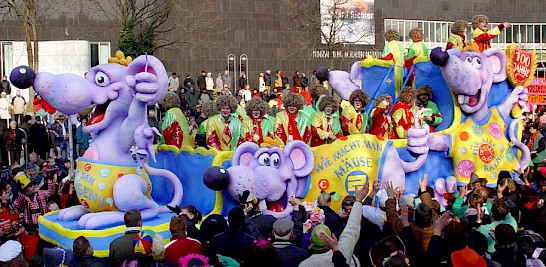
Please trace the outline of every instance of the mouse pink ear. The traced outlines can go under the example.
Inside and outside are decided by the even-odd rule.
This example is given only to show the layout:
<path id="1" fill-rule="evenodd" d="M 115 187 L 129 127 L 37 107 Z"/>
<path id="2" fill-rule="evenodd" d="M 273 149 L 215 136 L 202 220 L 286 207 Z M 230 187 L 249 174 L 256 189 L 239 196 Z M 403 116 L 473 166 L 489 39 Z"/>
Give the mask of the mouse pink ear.
<path id="1" fill-rule="evenodd" d="M 295 177 L 304 177 L 310 174 L 313 168 L 314 164 L 314 156 L 309 146 L 303 142 L 299 141 L 293 141 L 288 143 L 284 149 L 283 148 L 283 153 L 286 159 L 290 159 L 294 167 L 293 172 Z"/>
<path id="2" fill-rule="evenodd" d="M 494 48 L 490 48 L 482 52 L 483 55 L 488 58 L 489 62 L 491 66 L 493 77 L 493 81 L 494 83 L 498 83 L 503 81 L 506 80 L 506 56 L 504 52 L 502 50 Z"/>
<path id="3" fill-rule="evenodd" d="M 258 145 L 252 142 L 247 142 L 237 147 L 232 157 L 232 166 L 249 166 L 254 156 L 255 152 L 259 149 Z"/>

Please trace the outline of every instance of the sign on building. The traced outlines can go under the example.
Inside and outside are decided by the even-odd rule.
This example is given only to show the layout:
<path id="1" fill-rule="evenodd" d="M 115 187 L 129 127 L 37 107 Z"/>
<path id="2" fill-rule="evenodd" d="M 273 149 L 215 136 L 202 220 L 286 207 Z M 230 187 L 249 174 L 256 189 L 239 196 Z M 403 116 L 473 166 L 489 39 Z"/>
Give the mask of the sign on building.
<path id="1" fill-rule="evenodd" d="M 374 6 L 374 0 L 320 0 L 321 25 L 322 35 L 322 43 L 325 44 L 327 43 L 326 39 L 335 35 L 335 43 L 349 43 L 367 45 L 375 45 L 375 39 Z"/>

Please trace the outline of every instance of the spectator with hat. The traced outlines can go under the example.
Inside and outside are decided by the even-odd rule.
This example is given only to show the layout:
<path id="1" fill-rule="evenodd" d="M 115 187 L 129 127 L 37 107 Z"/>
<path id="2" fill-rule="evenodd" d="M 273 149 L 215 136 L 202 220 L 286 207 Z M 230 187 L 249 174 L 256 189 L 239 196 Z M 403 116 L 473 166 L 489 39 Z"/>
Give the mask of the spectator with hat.
<path id="1" fill-rule="evenodd" d="M 228 218 L 229 226 L 224 232 L 215 236 L 210 242 L 206 249 L 210 259 L 216 258 L 217 254 L 230 257 L 239 262 L 241 262 L 245 260 L 247 256 L 247 252 L 251 245 L 257 240 L 252 236 L 245 233 L 245 215 L 243 210 L 239 207 L 233 207 L 228 214 Z"/>
<path id="2" fill-rule="evenodd" d="M 350 266 L 360 266 L 359 260 L 353 255 L 355 246 L 360 236 L 360 229 L 362 214 L 362 203 L 368 192 L 369 188 L 369 184 L 366 182 L 361 189 L 355 191 L 356 200 L 354 204 L 346 226 L 339 238 L 338 246 L 340 251 L 346 259 L 346 263 Z M 320 266 L 334 266 L 332 260 L 333 252 L 321 238 L 321 235 L 324 235 L 333 237 L 329 228 L 325 224 L 320 224 L 313 229 L 311 237 L 312 244 L 310 249 L 313 253 L 309 258 L 302 262 L 299 266 L 304 267 L 309 266 L 313 267 Z"/>
<path id="3" fill-rule="evenodd" d="M 272 245 L 275 249 L 282 263 L 282 267 L 288 267 L 297 266 L 303 261 L 309 257 L 309 253 L 305 250 L 296 246 L 289 241 L 297 227 L 301 232 L 301 225 L 296 225 L 291 219 L 287 218 L 277 219 L 273 224 L 273 229 L 272 233 L 274 238 L 274 241 Z"/>
<path id="4" fill-rule="evenodd" d="M 22 212 L 22 218 L 25 224 L 25 227 L 28 232 L 35 232 L 38 228 L 38 217 L 48 212 L 47 207 L 47 199 L 54 194 L 56 185 L 55 181 L 51 179 L 47 179 L 47 190 L 39 190 L 35 183 L 28 178 L 21 169 L 21 171 L 15 175 L 14 179 L 20 186 L 21 192 L 14 202 L 14 207 Z"/>
<path id="5" fill-rule="evenodd" d="M 176 264 L 169 262 L 165 260 L 165 249 L 163 243 L 163 237 L 151 230 L 142 230 L 133 238 L 132 242 L 132 246 L 135 257 L 132 261 L 126 260 L 124 266 L 140 266 L 145 267 L 149 266 L 162 267 L 173 267 L 177 266 Z"/>
<path id="6" fill-rule="evenodd" d="M 487 265 L 485 259 L 483 258 L 471 248 L 464 248 L 464 249 L 456 251 L 451 254 L 451 258 L 453 265 L 453 267 L 470 267 L 468 266 L 477 267 L 486 267 Z"/>

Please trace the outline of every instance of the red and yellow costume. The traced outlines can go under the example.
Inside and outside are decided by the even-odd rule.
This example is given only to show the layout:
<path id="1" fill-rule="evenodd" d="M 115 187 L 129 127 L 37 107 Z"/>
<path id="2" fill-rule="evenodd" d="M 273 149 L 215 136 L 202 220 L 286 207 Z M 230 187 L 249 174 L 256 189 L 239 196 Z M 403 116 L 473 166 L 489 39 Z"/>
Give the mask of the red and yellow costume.
<path id="1" fill-rule="evenodd" d="M 394 71 L 395 87 L 397 94 L 400 89 L 402 85 L 403 79 L 404 67 L 403 69 L 404 63 L 404 50 L 398 41 L 394 40 L 388 42 L 385 46 L 382 55 L 383 60 L 394 60 Z"/>
<path id="2" fill-rule="evenodd" d="M 311 131 L 309 125 L 309 118 L 304 112 L 300 110 L 293 114 L 291 114 L 285 110 L 284 110 L 276 114 L 275 123 L 275 133 L 276 137 L 286 144 L 290 141 L 296 140 L 300 140 L 306 143 L 309 143 L 311 139 Z"/>
<path id="3" fill-rule="evenodd" d="M 225 119 L 220 113 L 210 118 L 207 123 L 205 131 L 206 133 L 206 141 L 208 146 L 216 149 L 222 151 L 229 151 L 233 150 L 240 144 L 244 142 L 244 139 L 242 134 L 242 128 L 241 117 L 235 114 L 231 114 Z"/>
<path id="4" fill-rule="evenodd" d="M 253 142 L 259 145 L 265 141 L 263 140 L 267 137 L 273 138 L 274 134 L 274 117 L 267 115 L 265 115 L 258 118 L 248 117 L 244 119 L 243 124 L 244 140 L 247 142 Z"/>
<path id="5" fill-rule="evenodd" d="M 504 27 L 503 23 L 498 25 L 498 26 L 491 29 L 487 31 L 485 31 L 479 28 L 475 28 L 472 33 L 472 37 L 474 41 L 478 46 L 480 52 L 482 52 L 487 49 L 491 48 L 490 40 L 499 35 Z"/>
<path id="6" fill-rule="evenodd" d="M 324 111 L 316 113 L 313 117 L 311 127 L 312 137 L 311 142 L 311 146 L 318 146 L 326 144 L 331 142 L 330 136 L 334 135 L 338 138 L 342 137 L 343 133 L 340 122 L 338 114 L 335 112 L 327 116 Z"/>
<path id="7" fill-rule="evenodd" d="M 350 105 L 343 108 L 340 118 L 341 125 L 344 133 L 349 134 L 363 134 L 367 132 L 368 118 L 367 114 L 363 108 L 356 110 L 354 106 Z"/>
<path id="8" fill-rule="evenodd" d="M 414 126 L 414 122 L 413 105 L 401 102 L 400 102 L 395 104 L 392 110 L 391 114 L 393 126 L 393 130 L 391 133 L 391 139 L 406 139 L 407 130 Z"/>
<path id="9" fill-rule="evenodd" d="M 369 125 L 370 128 L 369 133 L 376 136 L 378 139 L 383 140 L 390 138 L 391 126 L 391 118 L 388 111 L 392 103 L 390 96 L 383 95 L 376 99 L 374 110 L 373 108 L 370 114 Z"/>

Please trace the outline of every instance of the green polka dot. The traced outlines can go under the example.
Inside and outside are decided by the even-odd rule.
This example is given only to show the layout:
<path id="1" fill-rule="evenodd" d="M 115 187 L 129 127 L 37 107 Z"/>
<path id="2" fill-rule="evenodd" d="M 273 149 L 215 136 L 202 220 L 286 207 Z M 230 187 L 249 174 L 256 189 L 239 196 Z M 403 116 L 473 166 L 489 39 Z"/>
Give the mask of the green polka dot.
<path id="1" fill-rule="evenodd" d="M 105 168 L 101 170 L 100 173 L 101 177 L 105 178 L 109 177 L 110 173 L 110 170 L 106 168 Z"/>

